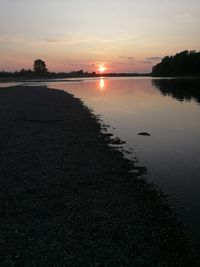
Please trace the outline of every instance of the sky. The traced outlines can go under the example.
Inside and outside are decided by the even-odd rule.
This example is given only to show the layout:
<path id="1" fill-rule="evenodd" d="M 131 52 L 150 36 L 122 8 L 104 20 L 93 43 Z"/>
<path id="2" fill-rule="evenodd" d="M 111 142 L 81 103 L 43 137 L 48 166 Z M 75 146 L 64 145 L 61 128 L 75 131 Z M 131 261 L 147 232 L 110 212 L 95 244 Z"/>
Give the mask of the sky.
<path id="1" fill-rule="evenodd" d="M 172 55 L 184 50 L 200 50 L 200 0 L 89 0 L 0 0 L 0 70 L 14 71 L 24 68 L 33 68 L 33 64 L 34 60 L 40 58 L 46 62 L 49 71 L 69 71 L 82 69 L 86 71 L 98 71 L 99 66 L 104 66 L 107 72 L 139 72 L 143 73 L 150 72 L 153 65 L 157 64 L 165 55 Z"/>

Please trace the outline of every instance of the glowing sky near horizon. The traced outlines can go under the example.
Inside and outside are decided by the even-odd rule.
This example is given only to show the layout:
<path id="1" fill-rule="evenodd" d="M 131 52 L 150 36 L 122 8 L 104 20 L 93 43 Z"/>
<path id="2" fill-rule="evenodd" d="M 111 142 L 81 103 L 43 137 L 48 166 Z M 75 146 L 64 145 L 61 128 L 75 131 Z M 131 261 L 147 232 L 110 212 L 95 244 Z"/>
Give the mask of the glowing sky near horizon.
<path id="1" fill-rule="evenodd" d="M 22 68 L 32 68 L 33 61 L 38 58 L 44 59 L 50 71 L 67 71 L 80 69 L 98 72 L 99 66 L 104 66 L 108 72 L 147 72 L 151 71 L 152 66 L 159 62 L 161 58 L 167 55 L 171 55 L 183 50 L 200 50 L 200 0 L 194 0 L 102 0 L 100 1 L 90 0 L 0 0 L 0 70 L 18 70 Z"/>

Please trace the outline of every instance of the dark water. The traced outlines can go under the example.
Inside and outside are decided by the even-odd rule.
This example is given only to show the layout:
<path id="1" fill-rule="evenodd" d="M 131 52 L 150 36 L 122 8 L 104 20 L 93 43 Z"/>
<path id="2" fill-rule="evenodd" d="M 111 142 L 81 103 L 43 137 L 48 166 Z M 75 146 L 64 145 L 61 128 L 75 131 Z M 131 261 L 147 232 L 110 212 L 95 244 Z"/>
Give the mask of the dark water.
<path id="1" fill-rule="evenodd" d="M 200 223 L 200 80 L 192 79 L 188 80 L 168 79 L 134 78 L 98 78 L 94 79 L 83 79 L 82 81 L 46 83 L 49 87 L 65 90 L 82 99 L 86 105 L 93 109 L 95 114 L 101 114 L 104 123 L 113 126 L 109 130 L 126 142 L 125 148 L 130 147 L 134 148 L 133 153 L 125 156 L 132 158 L 137 157 L 139 165 L 147 167 L 148 173 L 145 178 L 150 181 L 156 184 L 166 193 L 170 195 L 171 205 L 175 206 L 177 212 L 182 220 L 186 223 L 200 236 L 200 231 L 199 227 Z M 152 136 L 139 136 L 138 132 L 148 132 Z"/>
<path id="2" fill-rule="evenodd" d="M 165 193 L 170 194 L 171 203 L 176 209 L 182 220 L 187 223 L 195 232 L 200 233 L 199 227 L 200 223 L 200 80 L 157 79 L 143 78 L 125 78 L 121 79 L 105 78 L 90 80 L 85 80 L 72 84 L 68 83 L 50 84 L 52 88 L 59 88 L 67 91 L 82 99 L 87 105 L 93 109 L 96 114 L 101 114 L 104 123 L 108 124 L 116 129 L 110 129 L 116 136 L 121 138 L 126 141 L 129 146 L 134 148 L 133 155 L 125 155 L 131 158 L 136 155 L 140 165 L 146 166 L 149 172 L 146 178 L 159 186 Z M 148 137 L 144 136 L 139 136 L 138 133 L 146 131 L 152 135 Z"/>

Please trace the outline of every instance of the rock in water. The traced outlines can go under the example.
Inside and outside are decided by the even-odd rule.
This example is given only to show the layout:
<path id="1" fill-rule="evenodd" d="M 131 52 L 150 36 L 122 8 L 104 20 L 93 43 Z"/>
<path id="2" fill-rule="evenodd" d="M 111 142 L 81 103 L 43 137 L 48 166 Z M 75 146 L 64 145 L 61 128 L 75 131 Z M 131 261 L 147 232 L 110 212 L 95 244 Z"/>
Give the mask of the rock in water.
<path id="1" fill-rule="evenodd" d="M 147 136 L 151 136 L 149 133 L 145 132 L 141 132 L 139 133 L 138 134 L 138 135 Z"/>

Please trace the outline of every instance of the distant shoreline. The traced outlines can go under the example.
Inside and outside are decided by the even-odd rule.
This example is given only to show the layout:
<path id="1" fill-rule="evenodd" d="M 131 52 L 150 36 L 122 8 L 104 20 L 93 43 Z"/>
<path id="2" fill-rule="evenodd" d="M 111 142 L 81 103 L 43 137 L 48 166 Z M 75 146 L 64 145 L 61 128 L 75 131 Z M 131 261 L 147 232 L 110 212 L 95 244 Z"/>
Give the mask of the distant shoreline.
<path id="1" fill-rule="evenodd" d="M 129 74 L 121 75 L 109 75 L 103 74 L 105 75 L 89 76 L 79 76 L 73 77 L 75 76 L 58 78 L 56 77 L 29 77 L 31 78 L 23 77 L 6 77 L 4 78 L 0 77 L 0 81 L 1 83 L 12 82 L 45 82 L 47 81 L 52 82 L 56 81 L 61 82 L 68 82 L 66 81 L 75 82 L 83 80 L 81 79 L 92 78 L 99 78 L 103 77 L 105 78 L 109 77 L 113 78 L 117 77 L 122 78 L 137 77 L 141 77 L 158 78 L 165 79 L 163 78 L 170 79 L 168 78 L 177 79 L 200 79 L 200 76 L 157 76 L 148 74 L 144 75 L 127 75 Z"/>
<path id="2" fill-rule="evenodd" d="M 76 82 L 81 81 L 81 78 L 70 78 L 72 79 L 68 78 L 64 79 L 54 78 L 45 78 L 37 79 L 39 78 L 34 79 L 30 78 L 30 79 L 25 78 L 27 79 L 22 78 L 18 79 L 12 78 L 14 79 L 9 79 L 1 80 L 0 78 L 0 82 L 4 83 L 11 82 L 37 82 L 35 83 L 40 82 L 47 82 L 45 81 L 54 82 L 54 81 L 61 82 L 74 82 L 72 81 Z M 70 80 L 67 80 L 68 79 Z"/>

